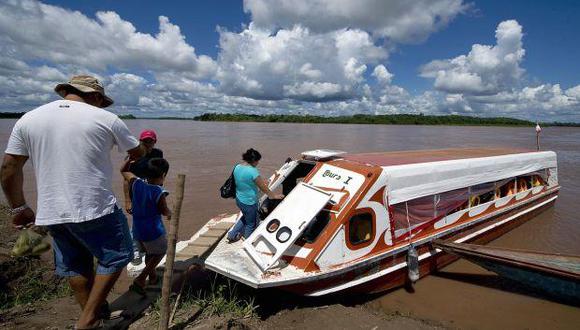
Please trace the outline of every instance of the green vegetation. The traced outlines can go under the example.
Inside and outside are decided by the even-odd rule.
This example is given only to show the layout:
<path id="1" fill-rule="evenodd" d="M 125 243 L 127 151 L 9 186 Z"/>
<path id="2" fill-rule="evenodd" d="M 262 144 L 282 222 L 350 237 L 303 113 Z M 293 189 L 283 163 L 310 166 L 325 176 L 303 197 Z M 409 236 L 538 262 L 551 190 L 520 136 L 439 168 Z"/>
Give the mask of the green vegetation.
<path id="1" fill-rule="evenodd" d="M 31 257 L 23 257 L 14 259 L 0 264 L 0 282 L 4 282 L 0 291 L 0 311 L 8 309 L 15 306 L 41 302 L 71 295 L 72 291 L 67 283 L 64 279 L 55 277 L 53 269 L 49 267 L 37 258 Z"/>
<path id="2" fill-rule="evenodd" d="M 0 112 L 0 118 L 5 119 L 18 119 L 22 117 L 25 113 L 26 112 Z"/>
<path id="3" fill-rule="evenodd" d="M 194 304 L 200 307 L 203 311 L 203 315 L 207 317 L 212 316 L 226 316 L 237 319 L 246 318 L 250 318 L 254 316 L 258 307 L 255 303 L 255 298 L 251 295 L 239 292 L 237 283 L 229 279 L 216 276 L 212 282 L 209 291 L 205 291 L 201 290 L 195 293 L 190 292 L 183 300 L 183 305 L 186 306 Z"/>
<path id="4" fill-rule="evenodd" d="M 214 317 L 221 317 L 228 319 L 228 323 L 233 320 L 247 319 L 256 317 L 258 307 L 255 302 L 255 292 L 241 288 L 233 281 L 218 275 L 213 274 L 209 285 L 203 285 L 203 288 L 198 290 L 188 284 L 184 287 L 175 314 L 173 329 L 181 329 L 185 328 L 193 322 L 200 319 L 208 319 Z M 161 296 L 152 305 L 146 315 L 137 325 L 138 328 L 152 328 L 157 326 L 160 318 L 160 307 Z M 170 296 L 170 306 L 173 307 L 176 301 L 176 295 Z"/>
<path id="5" fill-rule="evenodd" d="M 118 115 L 119 118 L 125 120 L 129 120 L 136 119 L 138 118 L 131 114 L 127 114 L 123 115 Z"/>
<path id="6" fill-rule="evenodd" d="M 529 121 L 503 117 L 491 118 L 486 118 L 452 115 L 441 116 L 401 114 L 393 115 L 367 115 L 359 114 L 351 116 L 325 117 L 321 116 L 301 115 L 261 115 L 239 114 L 209 114 L 207 113 L 194 118 L 194 120 L 205 121 L 274 122 L 303 123 L 321 123 L 344 124 L 372 124 L 395 125 L 465 125 L 488 126 L 531 126 L 536 124 Z"/>

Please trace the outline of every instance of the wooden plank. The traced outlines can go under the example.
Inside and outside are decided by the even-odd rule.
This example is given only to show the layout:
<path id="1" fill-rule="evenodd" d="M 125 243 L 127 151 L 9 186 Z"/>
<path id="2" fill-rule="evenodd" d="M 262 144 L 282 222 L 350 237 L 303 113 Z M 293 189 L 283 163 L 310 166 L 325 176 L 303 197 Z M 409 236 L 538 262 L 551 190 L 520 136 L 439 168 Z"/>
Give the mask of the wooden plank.
<path id="1" fill-rule="evenodd" d="M 211 247 L 216 243 L 219 241 L 219 237 L 198 237 L 198 238 L 188 244 L 190 246 L 200 246 Z"/>
<path id="2" fill-rule="evenodd" d="M 210 249 L 200 246 L 188 246 L 178 253 L 178 256 L 187 256 L 191 257 L 196 256 L 200 256 Z"/>
<path id="3" fill-rule="evenodd" d="M 215 229 L 211 228 L 213 229 L 210 229 L 206 232 L 200 235 L 200 237 L 222 237 L 227 231 L 228 230 Z"/>
<path id="4" fill-rule="evenodd" d="M 222 221 L 224 222 L 219 222 L 216 224 L 210 227 L 210 229 L 214 229 L 227 230 L 233 226 L 233 223 L 229 222 Z"/>

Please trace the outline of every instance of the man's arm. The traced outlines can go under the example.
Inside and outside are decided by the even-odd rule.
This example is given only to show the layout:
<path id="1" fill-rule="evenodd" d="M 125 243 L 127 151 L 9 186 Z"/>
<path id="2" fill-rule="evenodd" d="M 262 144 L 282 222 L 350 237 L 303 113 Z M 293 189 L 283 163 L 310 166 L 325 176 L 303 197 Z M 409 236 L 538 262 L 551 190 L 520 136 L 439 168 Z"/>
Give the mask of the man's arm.
<path id="1" fill-rule="evenodd" d="M 166 193 L 165 193 L 161 195 L 158 202 L 158 208 L 161 214 L 167 217 L 167 218 L 171 218 L 172 213 L 170 209 L 168 208 L 166 198 Z"/>
<path id="2" fill-rule="evenodd" d="M 132 214 L 132 203 L 129 191 L 129 183 L 128 181 L 124 179 L 123 182 L 124 202 L 125 206 L 125 210 L 128 214 Z"/>
<path id="3" fill-rule="evenodd" d="M 123 164 L 120 171 L 122 176 L 123 176 L 124 180 L 127 184 L 133 179 L 137 178 L 137 176 L 136 176 L 131 172 L 129 170 L 130 164 L 134 161 L 130 158 L 128 158 Z"/>
<path id="4" fill-rule="evenodd" d="M 129 160 L 137 160 L 144 156 L 145 154 L 145 148 L 140 143 L 138 146 L 134 148 L 127 151 L 127 152 L 129 156 Z"/>
<path id="5" fill-rule="evenodd" d="M 124 179 L 123 182 L 123 189 L 125 206 L 125 210 L 128 214 L 132 214 L 132 205 L 130 189 L 130 185 L 133 181 L 133 180 L 137 178 L 133 173 L 129 171 L 130 166 L 132 161 L 130 156 L 124 163 L 120 171 Z"/>
<path id="6" fill-rule="evenodd" d="M 26 204 L 23 191 L 23 183 L 24 179 L 23 170 L 24 165 L 28 159 L 28 156 L 5 154 L 0 173 L 0 178 L 3 191 L 10 207 L 14 209 L 22 206 Z M 13 215 L 13 224 L 19 227 L 27 225 L 34 222 L 35 216 L 33 211 L 29 208 L 26 208 Z"/>

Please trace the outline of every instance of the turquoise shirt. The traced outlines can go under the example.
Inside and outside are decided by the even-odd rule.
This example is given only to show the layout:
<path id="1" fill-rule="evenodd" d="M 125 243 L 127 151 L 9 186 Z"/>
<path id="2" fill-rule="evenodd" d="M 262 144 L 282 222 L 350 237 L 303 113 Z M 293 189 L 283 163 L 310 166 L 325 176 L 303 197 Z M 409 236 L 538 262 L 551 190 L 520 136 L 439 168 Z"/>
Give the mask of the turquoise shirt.
<path id="1" fill-rule="evenodd" d="M 252 205 L 258 203 L 258 188 L 255 182 L 256 178 L 260 175 L 258 169 L 252 166 L 248 165 L 244 165 L 238 164 L 234 169 L 234 176 L 236 187 L 236 198 L 242 203 L 248 205 Z"/>

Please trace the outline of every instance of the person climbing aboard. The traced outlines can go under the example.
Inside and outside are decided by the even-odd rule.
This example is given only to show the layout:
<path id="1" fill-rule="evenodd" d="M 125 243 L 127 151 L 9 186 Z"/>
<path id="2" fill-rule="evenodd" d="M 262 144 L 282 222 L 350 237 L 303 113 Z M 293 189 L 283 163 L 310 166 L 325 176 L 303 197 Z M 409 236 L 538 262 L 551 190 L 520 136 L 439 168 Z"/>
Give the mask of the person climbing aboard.
<path id="1" fill-rule="evenodd" d="M 235 166 L 233 172 L 236 189 L 236 204 L 242 213 L 242 216 L 229 232 L 227 238 L 230 243 L 237 241 L 242 238 L 247 239 L 258 225 L 258 188 L 263 192 L 271 199 L 284 199 L 284 194 L 276 194 L 269 189 L 267 183 L 261 176 L 257 167 L 261 158 L 261 154 L 257 150 L 250 148 L 242 155 L 243 163 Z"/>
<path id="2" fill-rule="evenodd" d="M 129 171 L 140 178 L 145 178 L 148 168 L 148 161 L 153 158 L 163 158 L 163 150 L 154 147 L 158 140 L 157 133 L 151 129 L 144 129 L 139 136 L 140 145 L 145 152 L 145 154 L 139 159 L 134 162 L 130 162 Z M 131 199 L 129 195 L 129 188 L 126 180 L 123 180 L 123 185 L 125 205 L 125 210 L 128 214 L 132 214 L 132 206 Z M 131 263 L 136 266 L 141 265 L 143 255 L 139 250 L 138 241 L 133 240 L 134 257 Z"/>
<path id="3" fill-rule="evenodd" d="M 132 160 L 127 160 L 121 169 L 121 174 L 128 184 L 133 210 L 133 224 L 132 229 L 133 237 L 138 243 L 139 250 L 145 253 L 145 267 L 130 286 L 130 290 L 142 295 L 146 294 L 145 288 L 147 277 L 150 285 L 156 285 L 159 280 L 155 269 L 166 253 L 167 247 L 166 231 L 162 221 L 162 216 L 171 217 L 171 212 L 167 205 L 166 197 L 169 193 L 162 187 L 169 168 L 168 162 L 162 158 L 151 158 L 147 164 L 147 170 L 144 174 L 146 181 L 130 172 Z"/>

